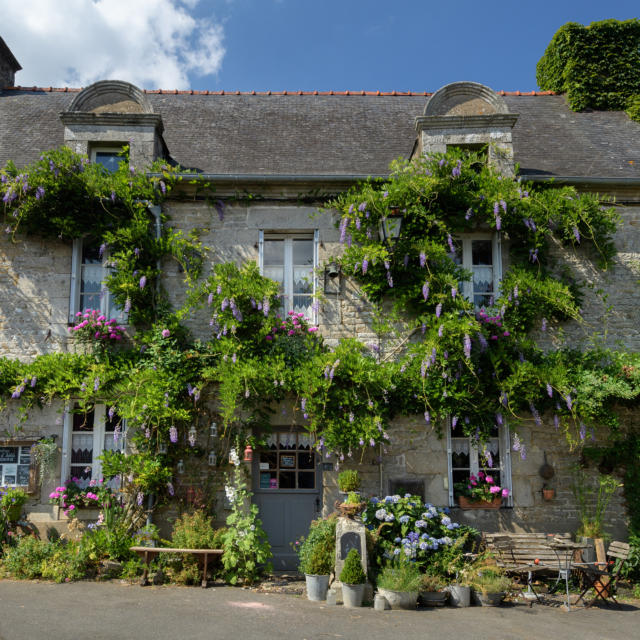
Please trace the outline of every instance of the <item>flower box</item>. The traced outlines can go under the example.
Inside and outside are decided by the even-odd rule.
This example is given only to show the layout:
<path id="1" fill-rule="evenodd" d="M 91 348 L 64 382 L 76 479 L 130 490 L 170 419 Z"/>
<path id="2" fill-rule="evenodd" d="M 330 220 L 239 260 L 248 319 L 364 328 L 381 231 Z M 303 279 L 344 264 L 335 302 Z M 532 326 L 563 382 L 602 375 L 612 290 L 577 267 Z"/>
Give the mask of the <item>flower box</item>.
<path id="1" fill-rule="evenodd" d="M 502 497 L 500 496 L 495 497 L 492 501 L 486 501 L 482 500 L 478 501 L 473 501 L 468 498 L 469 497 L 461 496 L 459 498 L 459 507 L 464 510 L 475 509 L 499 509 L 502 505 Z"/>

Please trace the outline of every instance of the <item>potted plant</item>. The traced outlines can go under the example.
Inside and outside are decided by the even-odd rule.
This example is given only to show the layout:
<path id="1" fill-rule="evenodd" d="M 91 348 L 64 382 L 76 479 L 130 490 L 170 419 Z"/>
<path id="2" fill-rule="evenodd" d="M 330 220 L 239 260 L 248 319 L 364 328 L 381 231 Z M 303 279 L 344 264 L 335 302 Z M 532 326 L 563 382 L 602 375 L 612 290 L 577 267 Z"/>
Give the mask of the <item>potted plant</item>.
<path id="1" fill-rule="evenodd" d="M 508 497 L 510 491 L 496 484 L 494 477 L 488 473 L 480 470 L 477 475 L 471 474 L 468 482 L 459 482 L 454 485 L 455 492 L 458 497 L 460 509 L 499 509 L 502 503 L 502 499 Z"/>
<path id="2" fill-rule="evenodd" d="M 449 596 L 448 592 L 444 590 L 446 585 L 445 580 L 440 576 L 433 573 L 426 573 L 421 576 L 421 580 L 419 590 L 419 599 L 422 604 L 426 606 L 444 606 Z"/>
<path id="3" fill-rule="evenodd" d="M 367 503 L 361 501 L 359 493 L 354 492 L 349 492 L 344 502 L 337 502 L 336 506 L 341 515 L 352 518 L 363 510 Z"/>
<path id="4" fill-rule="evenodd" d="M 472 580 L 471 585 L 474 591 L 476 602 L 483 606 L 499 606 L 512 584 L 510 579 L 496 571 L 488 570 L 483 570 Z"/>
<path id="5" fill-rule="evenodd" d="M 314 520 L 311 524 L 308 536 L 295 543 L 296 550 L 299 557 L 299 570 L 305 575 L 308 599 L 314 601 L 322 601 L 326 600 L 330 577 L 334 568 L 335 546 L 335 537 L 336 517 Z"/>
<path id="6" fill-rule="evenodd" d="M 359 492 L 361 485 L 361 481 L 359 473 L 357 470 L 344 470 L 338 474 L 338 485 L 339 489 L 342 493 Z"/>
<path id="7" fill-rule="evenodd" d="M 344 565 L 339 577 L 342 586 L 343 602 L 345 607 L 350 608 L 357 608 L 362 606 L 362 602 L 366 580 L 366 574 L 363 569 L 360 555 L 356 549 L 351 549 L 348 554 Z"/>
<path id="8" fill-rule="evenodd" d="M 542 495 L 544 500 L 546 501 L 550 501 L 554 499 L 555 497 L 555 489 L 550 487 L 549 487 L 545 484 L 542 489 Z"/>
<path id="9" fill-rule="evenodd" d="M 0 489 L 0 506 L 6 517 L 9 522 L 19 521 L 23 505 L 27 502 L 28 498 L 27 494 L 23 489 L 10 487 L 4 489 Z"/>
<path id="10" fill-rule="evenodd" d="M 378 577 L 377 581 L 378 593 L 385 597 L 392 609 L 415 609 L 416 604 L 421 583 L 421 576 L 418 567 L 407 560 L 402 560 L 396 563 L 389 563 L 382 570 Z"/>

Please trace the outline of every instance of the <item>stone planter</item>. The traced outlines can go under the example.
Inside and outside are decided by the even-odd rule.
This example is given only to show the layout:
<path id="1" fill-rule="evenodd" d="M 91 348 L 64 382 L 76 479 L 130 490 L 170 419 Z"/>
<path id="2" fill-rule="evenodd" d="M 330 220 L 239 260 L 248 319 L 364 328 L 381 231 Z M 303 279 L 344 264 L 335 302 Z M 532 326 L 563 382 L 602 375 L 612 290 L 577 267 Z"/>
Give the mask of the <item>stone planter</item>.
<path id="1" fill-rule="evenodd" d="M 454 607 L 462 608 L 470 606 L 471 589 L 469 586 L 457 585 L 449 585 L 447 589 L 450 596 L 450 604 Z"/>
<path id="2" fill-rule="evenodd" d="M 419 601 L 422 605 L 432 607 L 440 607 L 445 605 L 449 597 L 449 593 L 446 591 L 439 591 L 433 592 L 421 591 L 419 594 Z"/>
<path id="3" fill-rule="evenodd" d="M 346 608 L 358 608 L 362 606 L 365 584 L 347 585 L 349 584 L 342 583 L 342 591 L 343 603 Z"/>
<path id="4" fill-rule="evenodd" d="M 474 603 L 480 606 L 494 607 L 499 606 L 502 602 L 505 596 L 505 592 L 491 593 L 484 593 L 480 591 L 474 590 Z"/>
<path id="5" fill-rule="evenodd" d="M 310 601 L 326 601 L 330 575 L 317 575 L 305 574 L 307 596 Z"/>
<path id="6" fill-rule="evenodd" d="M 399 609 L 408 610 L 412 610 L 416 608 L 418 593 L 417 591 L 409 592 L 396 591 L 378 588 L 378 593 L 382 595 L 388 602 L 392 610 Z"/>
<path id="7" fill-rule="evenodd" d="M 502 505 L 502 498 L 499 496 L 495 498 L 491 502 L 485 501 L 472 501 L 468 498 L 464 496 L 459 496 L 459 507 L 464 510 L 479 509 L 499 509 Z"/>

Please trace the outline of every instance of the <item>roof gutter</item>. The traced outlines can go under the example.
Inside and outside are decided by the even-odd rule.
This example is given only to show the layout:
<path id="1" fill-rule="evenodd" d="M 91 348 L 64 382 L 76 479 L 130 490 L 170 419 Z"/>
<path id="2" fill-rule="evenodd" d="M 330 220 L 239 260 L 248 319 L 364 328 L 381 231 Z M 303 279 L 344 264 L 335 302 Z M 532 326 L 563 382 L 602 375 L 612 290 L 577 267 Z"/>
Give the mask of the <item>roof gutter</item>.
<path id="1" fill-rule="evenodd" d="M 220 174 L 198 173 L 180 173 L 179 176 L 184 180 L 195 180 L 205 182 L 222 182 L 238 184 L 266 184 L 299 183 L 336 184 L 364 181 L 370 179 L 388 179 L 389 175 L 345 174 L 334 175 L 314 174 Z M 161 178 L 163 174 L 159 173 L 149 173 L 148 176 Z"/>
<path id="2" fill-rule="evenodd" d="M 522 174 L 518 176 L 524 181 L 540 183 L 549 183 L 563 185 L 584 185 L 588 184 L 597 185 L 615 185 L 640 187 L 640 177 L 596 177 L 574 176 L 547 176 Z"/>

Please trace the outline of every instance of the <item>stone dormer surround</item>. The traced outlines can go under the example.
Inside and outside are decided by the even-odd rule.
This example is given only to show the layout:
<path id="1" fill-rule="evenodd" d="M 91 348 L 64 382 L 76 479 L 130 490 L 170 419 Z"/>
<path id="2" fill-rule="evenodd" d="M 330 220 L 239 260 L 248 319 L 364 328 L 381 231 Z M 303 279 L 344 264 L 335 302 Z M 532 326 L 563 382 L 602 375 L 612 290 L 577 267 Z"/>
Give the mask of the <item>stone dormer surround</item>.
<path id="1" fill-rule="evenodd" d="M 8 87 L 13 87 L 15 84 L 15 73 L 22 69 L 22 68 L 7 45 L 4 40 L 0 37 L 0 89 Z"/>
<path id="2" fill-rule="evenodd" d="M 418 135 L 418 139 L 414 156 L 438 152 L 446 152 L 449 146 L 473 147 L 477 145 L 488 145 L 488 161 L 505 175 L 513 176 L 515 171 L 512 137 L 512 129 L 518 118 L 518 114 L 509 113 L 508 107 L 502 97 L 486 86 L 471 82 L 457 82 L 446 85 L 440 89 L 428 100 L 423 115 L 416 117 L 415 124 Z"/>
<path id="3" fill-rule="evenodd" d="M 126 82 L 109 80 L 98 82 L 86 88 L 75 97 L 68 110 L 59 114 L 64 127 L 64 143 L 78 153 L 89 155 L 93 149 L 101 147 L 111 147 L 130 144 L 130 163 L 137 168 L 144 168 L 163 155 L 164 144 L 162 139 L 163 125 L 161 116 L 156 114 L 141 90 Z"/>

